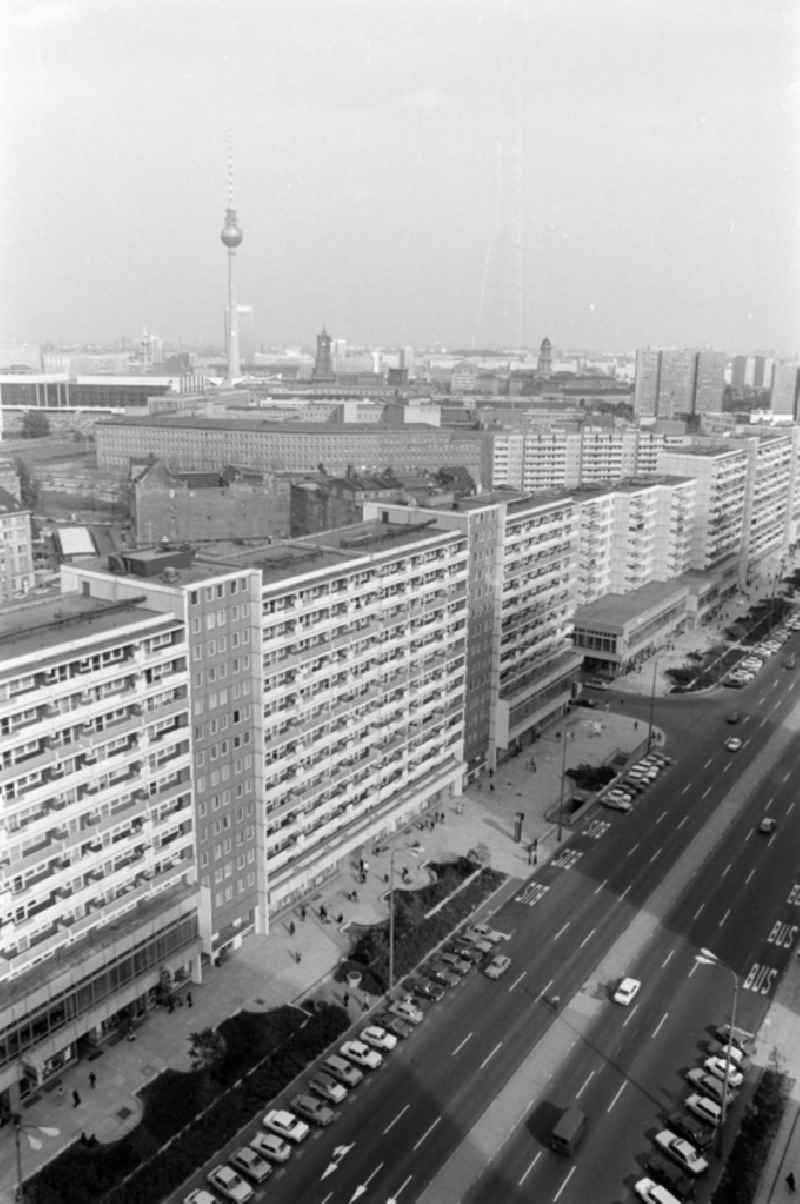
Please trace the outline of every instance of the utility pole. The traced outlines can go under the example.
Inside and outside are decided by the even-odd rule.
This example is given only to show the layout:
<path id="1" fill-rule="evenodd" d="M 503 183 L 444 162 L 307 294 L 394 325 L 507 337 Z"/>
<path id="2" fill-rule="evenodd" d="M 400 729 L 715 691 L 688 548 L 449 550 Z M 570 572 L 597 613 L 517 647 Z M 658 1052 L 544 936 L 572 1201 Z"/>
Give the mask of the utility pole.
<path id="1" fill-rule="evenodd" d="M 394 847 L 390 850 L 389 867 L 389 984 L 389 995 L 391 995 L 394 987 L 394 953 L 395 931 L 394 886 Z"/>

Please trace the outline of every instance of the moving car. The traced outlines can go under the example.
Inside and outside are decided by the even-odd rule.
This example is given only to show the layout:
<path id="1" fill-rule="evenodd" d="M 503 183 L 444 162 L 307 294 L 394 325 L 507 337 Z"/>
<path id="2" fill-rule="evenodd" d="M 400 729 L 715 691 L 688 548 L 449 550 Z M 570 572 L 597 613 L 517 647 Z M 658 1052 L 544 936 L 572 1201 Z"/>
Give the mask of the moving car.
<path id="1" fill-rule="evenodd" d="M 738 737 L 730 736 L 724 742 L 724 746 L 731 751 L 737 751 L 741 749 L 743 745 L 743 740 Z"/>
<path id="2" fill-rule="evenodd" d="M 615 797 L 622 792 L 613 792 L 602 796 L 598 800 L 604 807 L 626 813 L 632 811 L 633 806 L 629 796 L 623 798 Z"/>
<path id="3" fill-rule="evenodd" d="M 309 1136 L 310 1130 L 309 1125 L 286 1109 L 272 1109 L 265 1114 L 261 1123 L 267 1130 L 295 1143 L 299 1143 Z"/>
<path id="4" fill-rule="evenodd" d="M 724 1084 L 726 1065 L 728 1066 L 728 1087 L 735 1090 L 742 1086 L 743 1074 L 733 1063 L 727 1063 L 724 1058 L 714 1056 L 706 1059 L 703 1064 L 704 1069 L 712 1076 Z"/>
<path id="5" fill-rule="evenodd" d="M 250 1145 L 257 1153 L 276 1163 L 281 1164 L 287 1162 L 291 1155 L 291 1146 L 274 1132 L 257 1132 L 251 1140 Z"/>
<path id="6" fill-rule="evenodd" d="M 475 939 L 488 941 L 492 944 L 496 944 L 508 938 L 505 934 L 496 930 L 491 929 L 486 923 L 476 923 L 466 930 L 465 935 L 470 939 Z"/>
<path id="7" fill-rule="evenodd" d="M 344 1043 L 340 1051 L 343 1056 L 360 1067 L 373 1070 L 378 1068 L 382 1065 L 383 1059 L 380 1053 L 358 1040 L 352 1040 Z"/>
<path id="8" fill-rule="evenodd" d="M 484 968 L 484 973 L 488 978 L 496 980 L 506 973 L 511 964 L 511 958 L 505 955 L 495 955 Z"/>
<path id="9" fill-rule="evenodd" d="M 423 1014 L 421 1010 L 408 1001 L 404 1000 L 398 1000 L 389 1005 L 388 1011 L 399 1018 L 404 1020 L 413 1025 L 421 1024 L 423 1018 Z"/>
<path id="10" fill-rule="evenodd" d="M 724 1085 L 723 1081 L 701 1067 L 693 1067 L 685 1073 L 687 1079 L 701 1094 L 718 1102 L 722 1100 Z M 729 1100 L 735 1095 L 735 1091 L 732 1087 L 729 1078 L 728 1094 Z"/>
<path id="11" fill-rule="evenodd" d="M 209 1184 L 226 1199 L 237 1204 L 244 1204 L 253 1199 L 253 1188 L 247 1183 L 230 1167 L 224 1164 L 213 1169 L 207 1176 Z"/>
<path id="12" fill-rule="evenodd" d="M 790 654 L 785 663 L 785 667 L 788 669 L 795 669 L 797 664 L 797 658 L 795 653 Z"/>
<path id="13" fill-rule="evenodd" d="M 349 1088 L 357 1086 L 363 1079 L 363 1072 L 354 1066 L 350 1062 L 336 1054 L 332 1054 L 322 1063 L 322 1069 Z"/>
<path id="14" fill-rule="evenodd" d="M 759 833 L 766 834 L 771 834 L 776 831 L 777 824 L 775 819 L 771 817 L 764 817 L 760 822 L 758 828 Z"/>
<path id="15" fill-rule="evenodd" d="M 619 1004 L 626 1007 L 630 1005 L 639 993 L 642 984 L 641 981 L 633 978 L 624 978 L 620 982 L 614 993 L 613 999 L 615 1003 Z"/>
<path id="16" fill-rule="evenodd" d="M 368 1045 L 381 1051 L 390 1051 L 396 1048 L 398 1041 L 397 1037 L 376 1024 L 365 1027 L 361 1032 L 361 1040 Z"/>
<path id="17" fill-rule="evenodd" d="M 230 1165 L 237 1171 L 258 1184 L 264 1182 L 272 1172 L 272 1165 L 249 1146 L 243 1146 L 230 1156 Z"/>
<path id="18" fill-rule="evenodd" d="M 707 1171 L 709 1166 L 707 1159 L 701 1157 L 693 1146 L 687 1141 L 679 1137 L 669 1129 L 664 1129 L 656 1134 L 654 1140 L 656 1144 L 666 1155 L 691 1174 L 695 1176 L 701 1175 Z"/>
<path id="19" fill-rule="evenodd" d="M 672 1194 L 667 1187 L 649 1178 L 642 1178 L 635 1183 L 634 1189 L 638 1197 L 647 1204 L 680 1204 L 679 1198 Z"/>
<path id="20" fill-rule="evenodd" d="M 290 1099 L 290 1105 L 294 1112 L 306 1120 L 323 1127 L 330 1125 L 335 1118 L 335 1114 L 328 1104 L 309 1093 L 301 1093 Z"/>
<path id="21" fill-rule="evenodd" d="M 722 1107 L 720 1103 L 698 1093 L 691 1093 L 684 1102 L 685 1108 L 700 1120 L 709 1125 L 716 1126 L 722 1121 Z"/>
<path id="22" fill-rule="evenodd" d="M 346 1086 L 339 1082 L 330 1074 L 320 1071 L 309 1080 L 308 1086 L 310 1091 L 321 1099 L 329 1103 L 336 1104 L 342 1103 L 348 1097 L 348 1090 Z"/>

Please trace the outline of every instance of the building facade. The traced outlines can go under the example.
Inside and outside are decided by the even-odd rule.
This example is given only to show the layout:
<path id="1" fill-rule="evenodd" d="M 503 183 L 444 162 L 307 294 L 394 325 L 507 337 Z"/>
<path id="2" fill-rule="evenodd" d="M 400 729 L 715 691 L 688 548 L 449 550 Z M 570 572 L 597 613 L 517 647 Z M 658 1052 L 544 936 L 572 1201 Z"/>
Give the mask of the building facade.
<path id="1" fill-rule="evenodd" d="M 740 557 L 743 538 L 745 502 L 748 477 L 748 457 L 743 448 L 693 446 L 676 449 L 663 449 L 659 456 L 658 470 L 667 475 L 695 478 L 696 483 L 695 510 L 692 539 L 690 569 L 706 571 Z"/>
<path id="2" fill-rule="evenodd" d="M 0 730 L 3 736 L 0 787 L 0 1099 L 10 1110 L 84 1049 L 144 1008 L 165 972 L 181 976 L 200 974 L 190 741 L 189 674 L 184 624 L 134 603 L 111 604 L 72 593 L 57 598 L 0 610 Z"/>
<path id="3" fill-rule="evenodd" d="M 0 602 L 11 600 L 29 592 L 35 584 L 30 513 L 16 498 L 0 487 Z"/>

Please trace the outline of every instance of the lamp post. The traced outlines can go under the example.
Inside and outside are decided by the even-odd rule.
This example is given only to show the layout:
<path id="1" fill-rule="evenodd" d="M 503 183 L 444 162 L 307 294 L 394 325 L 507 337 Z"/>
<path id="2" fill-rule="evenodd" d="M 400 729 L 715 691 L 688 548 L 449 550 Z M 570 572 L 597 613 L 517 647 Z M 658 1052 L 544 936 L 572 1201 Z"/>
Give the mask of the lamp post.
<path id="1" fill-rule="evenodd" d="M 736 1028 L 736 1017 L 740 984 L 739 977 L 732 967 L 724 965 L 715 954 L 707 948 L 701 947 L 700 952 L 694 956 L 697 964 L 723 968 L 728 970 L 732 977 L 734 986 L 731 1005 L 730 1022 L 730 1030 L 726 1047 L 730 1044 L 732 1036 Z M 721 1106 L 721 1114 L 718 1129 L 718 1142 L 720 1155 L 722 1153 L 724 1138 L 724 1127 L 727 1116 L 729 1097 L 729 1086 L 730 1058 L 726 1055 Z"/>
<path id="2" fill-rule="evenodd" d="M 565 782 L 566 760 L 567 736 L 566 730 L 562 730 L 561 734 L 562 740 L 561 773 L 560 771 L 560 791 L 557 834 L 557 841 L 561 842 L 563 838 L 563 825 Z"/>
<path id="3" fill-rule="evenodd" d="M 391 847 L 389 862 L 389 968 L 388 972 L 389 978 L 388 984 L 390 997 L 394 986 L 394 959 L 395 927 L 394 890 L 394 862 L 395 850 Z"/>
<path id="4" fill-rule="evenodd" d="M 654 657 L 651 687 L 649 703 L 648 718 L 647 751 L 650 752 L 653 739 L 653 725 L 655 701 L 655 695 L 657 675 L 658 653 Z"/>
<path id="5" fill-rule="evenodd" d="M 50 1126 L 24 1125 L 20 1113 L 14 1113 L 11 1118 L 14 1129 L 17 1179 L 16 1200 L 21 1204 L 24 1200 L 24 1187 L 22 1157 L 22 1144 L 21 1140 L 23 1130 L 29 1131 L 27 1139 L 33 1149 L 42 1149 L 42 1143 L 33 1134 L 34 1129 L 47 1137 L 56 1137 L 60 1135 L 60 1129 Z"/>

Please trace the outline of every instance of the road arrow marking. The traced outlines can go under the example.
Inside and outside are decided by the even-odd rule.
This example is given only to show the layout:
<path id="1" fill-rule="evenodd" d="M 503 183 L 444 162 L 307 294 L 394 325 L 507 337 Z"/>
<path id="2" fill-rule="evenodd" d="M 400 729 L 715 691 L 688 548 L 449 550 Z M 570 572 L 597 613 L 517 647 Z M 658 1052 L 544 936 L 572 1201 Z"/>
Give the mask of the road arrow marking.
<path id="1" fill-rule="evenodd" d="M 384 1164 L 380 1163 L 372 1172 L 368 1177 L 363 1184 L 358 1185 L 354 1191 L 350 1199 L 351 1204 L 365 1194 L 371 1182 L 381 1170 Z"/>
<path id="2" fill-rule="evenodd" d="M 335 1147 L 331 1155 L 332 1160 L 323 1172 L 320 1178 L 323 1180 L 336 1171 L 341 1161 L 354 1147 L 355 1142 L 348 1145 Z"/>

